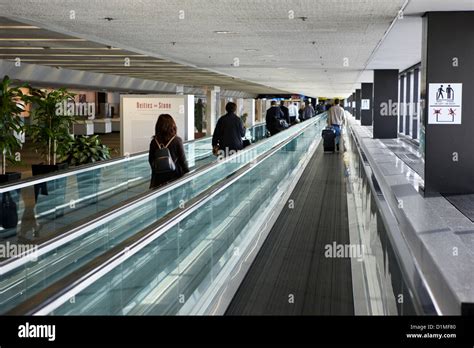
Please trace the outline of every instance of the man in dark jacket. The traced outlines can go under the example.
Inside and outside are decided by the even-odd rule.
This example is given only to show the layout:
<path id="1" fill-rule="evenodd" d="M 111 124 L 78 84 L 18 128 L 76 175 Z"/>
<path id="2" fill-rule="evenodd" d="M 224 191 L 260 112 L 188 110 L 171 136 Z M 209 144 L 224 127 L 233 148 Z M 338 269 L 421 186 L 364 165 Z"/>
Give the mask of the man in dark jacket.
<path id="1" fill-rule="evenodd" d="M 290 117 L 289 115 L 289 111 L 288 107 L 285 106 L 285 102 L 282 100 L 280 103 L 280 108 L 283 113 L 283 118 L 288 124 L 289 126 L 291 123 Z"/>
<path id="2" fill-rule="evenodd" d="M 245 135 L 245 128 L 241 119 L 235 113 L 237 109 L 237 105 L 230 101 L 226 106 L 227 114 L 219 118 L 213 135 L 212 144 L 215 154 L 220 155 L 227 156 L 234 153 L 243 148 L 243 141 L 242 139 Z"/>
<path id="3" fill-rule="evenodd" d="M 278 108 L 276 101 L 272 101 L 271 103 L 271 107 L 267 110 L 266 115 L 266 126 L 271 135 L 277 134 L 281 129 L 280 128 L 279 123 L 281 119 L 283 119 L 284 115 L 280 108 L 279 106 Z"/>

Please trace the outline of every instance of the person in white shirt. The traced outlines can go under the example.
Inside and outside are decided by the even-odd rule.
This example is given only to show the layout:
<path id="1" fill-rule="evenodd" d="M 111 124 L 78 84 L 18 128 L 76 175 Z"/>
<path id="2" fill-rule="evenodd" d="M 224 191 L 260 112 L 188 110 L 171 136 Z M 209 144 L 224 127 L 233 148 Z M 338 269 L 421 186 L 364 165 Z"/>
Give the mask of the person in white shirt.
<path id="1" fill-rule="evenodd" d="M 288 106 L 289 112 L 289 116 L 291 123 L 297 122 L 296 121 L 298 114 L 298 108 L 296 103 L 290 103 L 289 108 Z"/>
<path id="2" fill-rule="evenodd" d="M 339 105 L 340 101 L 340 100 L 336 98 L 334 102 L 334 105 L 329 109 L 327 122 L 328 120 L 328 125 L 333 127 L 336 133 L 336 151 L 339 151 L 340 147 L 340 145 L 339 147 L 341 135 L 342 127 L 345 121 L 345 112 L 343 108 Z"/>

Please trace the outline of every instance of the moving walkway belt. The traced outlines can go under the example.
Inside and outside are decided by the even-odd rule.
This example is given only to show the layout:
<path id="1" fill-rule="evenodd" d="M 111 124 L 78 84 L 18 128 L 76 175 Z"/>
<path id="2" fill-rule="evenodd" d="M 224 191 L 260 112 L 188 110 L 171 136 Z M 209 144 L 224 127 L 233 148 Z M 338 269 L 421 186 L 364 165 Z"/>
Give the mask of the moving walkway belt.
<path id="1" fill-rule="evenodd" d="M 154 200 L 166 206 L 172 206 L 163 212 L 169 212 L 180 205 L 179 198 L 185 198 L 183 202 L 212 186 L 215 182 L 239 169 L 243 164 L 235 163 L 238 155 L 215 164 L 207 166 L 165 188 L 147 193 L 126 202 L 117 209 L 110 209 L 91 220 L 85 225 L 75 228 L 65 235 L 49 241 L 41 246 L 38 252 L 40 258 L 38 262 L 33 262 L 27 258 L 17 259 L 0 267 L 0 274 L 4 280 L 0 281 L 0 303 L 1 313 L 9 309 L 19 302 L 32 296 L 38 291 L 61 278 L 65 274 L 73 272 L 91 259 L 100 255 L 140 230 L 150 225 L 153 216 L 147 219 L 143 217 L 147 211 L 154 210 L 154 206 L 146 208 L 145 204 Z M 242 158 L 253 151 L 263 153 L 281 143 L 289 135 L 282 133 L 279 137 L 275 136 L 249 148 L 239 153 Z M 297 126 L 292 133 L 298 133 L 310 124 Z M 195 189 L 190 196 L 182 193 L 189 188 Z M 27 282 L 38 286 L 25 288 L 21 286 Z M 155 218 L 161 218 L 164 214 L 157 214 Z M 181 197 L 174 195 L 181 192 Z M 175 200 L 170 205 L 168 200 Z M 45 281 L 45 273 L 49 274 Z M 24 273 L 28 274 L 26 279 Z"/>

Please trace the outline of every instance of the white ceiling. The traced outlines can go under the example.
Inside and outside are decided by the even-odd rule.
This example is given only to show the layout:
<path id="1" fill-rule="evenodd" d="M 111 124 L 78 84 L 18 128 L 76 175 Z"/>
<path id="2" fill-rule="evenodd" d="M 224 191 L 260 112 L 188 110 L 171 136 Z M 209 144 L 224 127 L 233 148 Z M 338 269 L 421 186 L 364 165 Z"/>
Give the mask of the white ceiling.
<path id="1" fill-rule="evenodd" d="M 162 59 L 140 54 L 115 47 L 108 46 L 72 36 L 59 33 L 35 26 L 30 25 L 4 17 L 0 17 L 0 59 L 16 63 L 16 59 L 20 59 L 21 65 L 15 69 L 15 76 L 22 77 L 28 82 L 42 82 L 30 78 L 44 76 L 35 72 L 44 71 L 43 67 L 52 67 L 65 72 L 68 77 L 77 76 L 73 80 L 83 80 L 84 72 L 105 74 L 109 77 L 121 77 L 122 84 L 129 78 L 133 78 L 134 83 L 129 82 L 133 85 L 138 84 L 137 79 L 142 80 L 144 86 L 167 86 L 163 91 L 169 92 L 169 83 L 185 87 L 188 90 L 203 89 L 204 86 L 220 86 L 223 93 L 234 95 L 234 91 L 250 94 L 284 93 L 282 91 L 270 88 L 229 76 L 172 62 Z M 44 82 L 51 83 L 51 75 L 58 77 L 58 70 L 55 74 L 49 74 Z M 130 64 L 125 67 L 124 62 L 125 57 L 130 60 Z M 116 89 L 124 89 L 123 85 L 117 85 Z M 64 81 L 55 81 L 55 84 L 64 84 Z M 66 80 L 67 86 L 72 81 Z M 156 81 L 164 82 L 164 84 L 156 83 Z M 0 71 L 0 76 L 6 72 Z M 98 88 L 106 86 L 97 85 Z M 96 78 L 91 79 L 97 82 Z"/>
<path id="2" fill-rule="evenodd" d="M 421 60 L 422 38 L 422 16 L 429 11 L 474 11 L 474 0 L 410 0 L 403 12 L 403 17 L 397 20 L 368 64 L 366 69 L 395 69 L 404 70 L 420 62 Z"/>
<path id="3" fill-rule="evenodd" d="M 0 0 L 0 13 L 5 16 L 19 19 L 48 29 L 139 53 L 221 73 L 277 89 L 314 96 L 348 96 L 359 83 L 370 78 L 371 74 L 364 70 L 378 68 L 405 68 L 420 61 L 421 53 L 421 14 L 429 10 L 460 10 L 473 9 L 474 0 L 412 0 L 408 2 L 404 19 L 396 21 L 389 33 L 385 35 L 406 0 L 178 0 L 144 0 L 140 1 L 120 0 L 113 1 L 73 0 Z M 228 35 L 218 34 L 214 31 L 231 31 Z M 76 19 L 70 19 L 71 10 L 75 11 Z M 233 66 L 235 58 L 239 58 L 239 66 Z M 106 21 L 104 17 L 112 17 L 113 21 Z M 350 64 L 344 66 L 344 58 Z M 292 12 L 296 18 L 289 18 Z"/>

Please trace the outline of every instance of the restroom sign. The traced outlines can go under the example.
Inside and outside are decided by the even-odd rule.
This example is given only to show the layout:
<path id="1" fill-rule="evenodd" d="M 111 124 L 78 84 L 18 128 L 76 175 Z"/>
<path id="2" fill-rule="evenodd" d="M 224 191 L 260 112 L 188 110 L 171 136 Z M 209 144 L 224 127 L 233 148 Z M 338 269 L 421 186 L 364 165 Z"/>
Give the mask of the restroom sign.
<path id="1" fill-rule="evenodd" d="M 428 110 L 428 124 L 461 124 L 462 108 L 462 83 L 429 83 L 429 92 L 428 101 L 429 105 Z"/>

